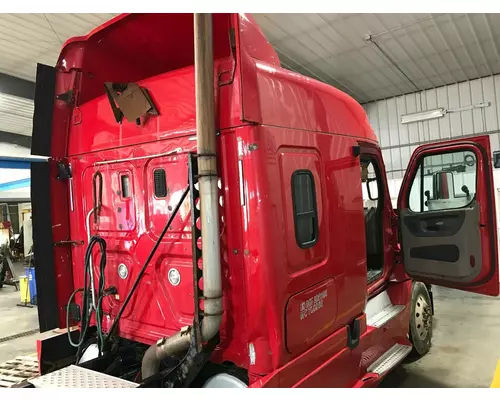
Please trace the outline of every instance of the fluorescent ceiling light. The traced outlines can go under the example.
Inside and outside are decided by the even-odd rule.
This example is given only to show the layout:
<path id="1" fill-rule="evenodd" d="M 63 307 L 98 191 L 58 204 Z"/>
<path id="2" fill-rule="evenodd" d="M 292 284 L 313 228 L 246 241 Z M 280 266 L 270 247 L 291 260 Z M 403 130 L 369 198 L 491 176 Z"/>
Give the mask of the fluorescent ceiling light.
<path id="1" fill-rule="evenodd" d="M 440 108 L 431 110 L 415 113 L 404 115 L 401 116 L 401 123 L 403 124 L 421 121 L 433 119 L 443 117 L 446 113 L 445 108 Z"/>

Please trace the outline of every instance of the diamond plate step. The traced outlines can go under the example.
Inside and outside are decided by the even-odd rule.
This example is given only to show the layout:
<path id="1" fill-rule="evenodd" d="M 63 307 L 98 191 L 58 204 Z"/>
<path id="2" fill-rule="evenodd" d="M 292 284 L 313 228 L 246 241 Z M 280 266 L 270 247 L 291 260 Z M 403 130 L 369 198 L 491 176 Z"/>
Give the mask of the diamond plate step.
<path id="1" fill-rule="evenodd" d="M 373 327 L 378 328 L 382 326 L 390 320 L 395 317 L 405 309 L 405 305 L 389 305 L 383 309 L 378 313 L 372 317 L 367 320 L 367 325 Z"/>
<path id="2" fill-rule="evenodd" d="M 49 389 L 58 388 L 96 388 L 100 389 L 105 388 L 111 388 L 115 389 L 122 388 L 134 388 L 140 386 L 136 383 L 132 382 L 94 371 L 74 365 L 70 365 L 70 366 L 60 369 L 51 373 L 27 380 L 36 388 L 45 388 Z"/>
<path id="3" fill-rule="evenodd" d="M 399 344 L 396 344 L 393 346 L 379 358 L 367 368 L 367 372 L 369 372 L 381 375 L 390 370 L 406 357 L 412 350 L 411 346 Z"/>

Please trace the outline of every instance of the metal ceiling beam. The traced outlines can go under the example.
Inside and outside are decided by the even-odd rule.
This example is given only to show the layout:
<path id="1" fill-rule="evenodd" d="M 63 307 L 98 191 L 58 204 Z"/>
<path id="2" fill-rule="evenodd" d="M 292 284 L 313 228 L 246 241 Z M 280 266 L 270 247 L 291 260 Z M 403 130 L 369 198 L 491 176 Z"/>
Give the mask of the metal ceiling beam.
<path id="1" fill-rule="evenodd" d="M 372 37 L 373 38 L 405 28 L 406 28 L 413 25 L 422 23 L 423 22 L 446 14 L 442 13 L 440 14 L 435 14 L 419 19 L 413 21 L 409 23 L 392 28 L 385 31 L 376 33 L 371 35 Z"/>
<path id="2" fill-rule="evenodd" d="M 0 143 L 5 143 L 17 145 L 24 147 L 28 149 L 31 149 L 31 136 L 22 135 L 9 132 L 1 131 L 0 132 Z"/>
<path id="3" fill-rule="evenodd" d="M 6 94 L 24 98 L 34 100 L 35 88 L 35 83 L 19 78 L 8 75 L 0 72 L 0 93 L 4 93 Z"/>
<path id="4" fill-rule="evenodd" d="M 469 27 L 471 31 L 475 42 L 475 47 L 476 45 L 486 66 L 487 66 L 488 72 L 492 75 L 493 75 L 493 71 L 486 57 L 481 44 L 476 33 L 476 29 L 475 29 L 470 17 L 467 13 L 465 17 L 469 25 Z"/>
<path id="5" fill-rule="evenodd" d="M 467 80 L 471 79 L 466 72 L 462 64 L 459 60 L 453 49 L 445 37 L 438 23 L 436 23 L 435 19 L 432 19 L 431 21 L 439 34 L 441 39 L 444 43 L 452 56 L 455 62 L 458 66 L 465 76 Z M 476 78 L 471 78 L 474 79 Z"/>
<path id="6" fill-rule="evenodd" d="M 493 35 L 491 26 L 488 14 L 482 14 L 483 18 L 485 22 L 485 25 L 488 31 L 489 36 L 494 46 L 493 45 L 497 59 L 498 61 L 500 58 L 500 53 L 498 45 L 494 35 Z"/>
<path id="7" fill-rule="evenodd" d="M 353 38 L 348 35 L 346 36 L 342 34 L 332 21 L 327 21 L 321 14 L 320 16 L 330 28 L 334 32 L 340 37 L 344 40 L 349 43 L 354 47 L 358 46 Z M 394 86 L 400 90 L 399 82 L 392 79 L 391 73 L 393 72 L 391 68 L 388 69 L 392 72 L 387 75 L 385 73 L 385 68 L 379 68 L 378 71 L 383 78 L 392 86 Z M 358 54 L 364 58 L 367 61 L 368 65 L 372 65 L 373 61 L 361 51 L 358 48 Z M 374 90 L 384 89 L 384 82 L 374 75 L 369 78 L 374 79 L 380 84 L 381 82 L 382 87 Z M 358 61 L 358 65 L 363 69 L 364 67 L 363 63 Z M 387 64 L 387 60 L 385 65 L 392 66 L 392 64 Z M 364 95 L 365 99 L 368 96 Z M 367 101 L 372 101 L 371 99 Z"/>
<path id="8" fill-rule="evenodd" d="M 447 73 L 451 76 L 455 83 L 458 83 L 457 78 L 456 80 L 455 76 L 452 71 L 444 60 L 440 51 L 438 51 L 432 42 L 429 38 L 428 34 L 426 29 L 422 28 L 421 24 L 418 24 L 417 26 L 422 35 L 426 40 L 427 43 L 434 53 L 436 54 Z M 442 74 L 439 75 L 442 76 Z"/>
<path id="9" fill-rule="evenodd" d="M 392 32 L 391 30 L 386 31 L 390 37 L 395 41 L 400 48 L 406 55 L 410 59 L 414 66 L 419 72 L 424 80 L 427 80 L 432 86 L 434 89 L 436 86 L 434 83 L 424 71 L 420 67 L 416 61 L 412 56 L 410 51 L 407 51 L 405 47 L 399 40 Z M 413 40 L 412 35 L 408 35 L 408 38 L 419 52 L 420 56 L 425 60 L 426 56 L 417 41 Z M 430 61 L 429 64 L 435 74 L 436 78 L 440 79 L 440 75 Z M 381 19 L 376 15 L 375 15 L 381 25 L 385 28 L 385 25 Z M 374 41 L 373 36 L 371 38 L 372 43 Z M 445 81 L 442 81 L 442 85 L 446 83 Z"/>
<path id="10" fill-rule="evenodd" d="M 365 37 L 365 40 L 370 43 L 373 44 L 392 66 L 396 68 L 404 77 L 417 91 L 421 91 L 421 90 L 409 77 L 398 65 L 378 44 L 373 38 L 371 35 L 367 34 Z"/>
<path id="11" fill-rule="evenodd" d="M 480 74 L 473 60 L 465 43 L 455 22 L 453 17 L 449 14 L 448 15 L 448 19 L 452 26 L 456 35 L 458 38 L 460 43 L 463 48 L 471 66 L 473 67 L 476 77 L 480 76 Z M 480 48 L 480 43 L 476 41 L 476 46 Z"/>

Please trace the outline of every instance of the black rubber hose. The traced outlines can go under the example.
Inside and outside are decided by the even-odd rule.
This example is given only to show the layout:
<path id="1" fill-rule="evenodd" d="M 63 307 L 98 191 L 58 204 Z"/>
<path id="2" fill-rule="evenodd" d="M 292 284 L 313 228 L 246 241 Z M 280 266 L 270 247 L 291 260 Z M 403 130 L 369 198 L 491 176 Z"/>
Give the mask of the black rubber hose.
<path id="1" fill-rule="evenodd" d="M 78 348 L 82 343 L 82 336 L 80 335 L 78 343 L 74 343 L 72 340 L 71 335 L 70 325 L 69 322 L 70 306 L 73 300 L 75 295 L 79 292 L 84 291 L 84 289 L 82 288 L 78 288 L 80 289 L 77 289 L 71 294 L 67 304 L 66 311 L 66 322 L 67 328 L 68 340 L 71 346 Z"/>
<path id="2" fill-rule="evenodd" d="M 184 191 L 181 197 L 168 221 L 156 242 L 132 286 L 125 299 L 115 318 L 111 327 L 107 335 L 105 336 L 103 345 L 105 344 L 114 331 L 126 307 L 137 287 L 148 265 L 155 253 L 168 229 L 172 223 L 174 218 L 187 195 L 189 191 L 189 185 Z"/>
<path id="3" fill-rule="evenodd" d="M 87 278 L 90 272 L 90 258 L 92 253 L 93 245 L 93 237 L 89 241 L 86 251 L 84 259 L 84 287 L 82 303 L 81 323 L 80 330 L 79 344 L 76 355 L 76 363 L 78 363 L 81 356 L 82 350 L 82 345 L 85 340 L 86 333 L 88 328 L 90 324 L 90 320 L 92 315 L 92 309 L 89 310 L 89 295 L 91 299 L 92 281 L 87 286 Z"/>
<path id="4" fill-rule="evenodd" d="M 84 285 L 82 305 L 81 323 L 80 336 L 78 340 L 79 344 L 76 356 L 76 362 L 78 363 L 82 353 L 82 345 L 85 341 L 85 336 L 89 326 L 93 310 L 88 311 L 90 307 L 91 290 L 94 290 L 90 283 L 87 287 L 87 276 L 90 275 L 90 262 L 94 246 L 99 243 L 101 253 L 100 268 L 100 274 L 98 288 L 98 299 L 100 292 L 104 290 L 104 270 L 106 263 L 106 243 L 104 239 L 98 236 L 93 236 L 89 241 L 88 247 L 87 247 L 84 260 Z M 98 334 L 101 327 L 100 321 L 97 321 L 98 329 Z"/>
<path id="5" fill-rule="evenodd" d="M 105 284 L 105 278 L 106 256 L 106 241 L 102 238 L 98 236 L 93 236 L 91 242 L 93 239 L 93 246 L 95 242 L 99 243 L 101 254 L 99 269 L 100 276 L 98 282 L 98 292 L 96 297 L 98 300 L 96 312 L 97 337 L 97 341 L 98 347 L 100 354 L 102 354 L 103 348 L 102 316 L 102 300 L 104 296 Z"/>
<path id="6" fill-rule="evenodd" d="M 87 253 L 90 246 L 90 240 L 89 245 L 86 252 L 84 262 L 84 288 L 75 290 L 69 299 L 67 307 L 67 325 L 68 335 L 69 341 L 71 345 L 78 348 L 77 353 L 77 360 L 78 360 L 81 347 L 84 341 L 84 337 L 87 329 L 86 324 L 87 319 L 88 301 L 87 295 L 89 290 L 87 286 L 87 273 L 88 269 L 87 260 Z M 81 316 L 80 320 L 81 322 L 79 339 L 77 344 L 73 343 L 70 337 L 69 314 L 69 308 L 72 300 L 78 291 L 83 291 L 82 306 Z"/>

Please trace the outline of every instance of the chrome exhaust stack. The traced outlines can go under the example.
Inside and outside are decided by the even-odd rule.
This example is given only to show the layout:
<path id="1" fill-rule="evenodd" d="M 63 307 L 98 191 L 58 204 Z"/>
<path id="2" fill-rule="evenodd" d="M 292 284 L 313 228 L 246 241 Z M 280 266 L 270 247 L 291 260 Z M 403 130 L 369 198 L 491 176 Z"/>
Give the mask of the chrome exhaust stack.
<path id="1" fill-rule="evenodd" d="M 212 22 L 212 14 L 194 14 L 195 79 L 196 101 L 197 154 L 198 178 L 200 199 L 203 273 L 204 316 L 200 324 L 200 338 L 202 342 L 208 341 L 214 337 L 219 330 L 223 313 L 220 253 L 218 183 L 216 157 L 215 109 L 214 88 L 214 68 Z M 175 335 L 161 339 L 147 350 L 143 358 L 141 371 L 143 380 L 159 372 L 160 362 L 168 357 L 180 354 L 188 349 L 193 339 L 194 328 L 190 326 L 182 329 Z"/>

